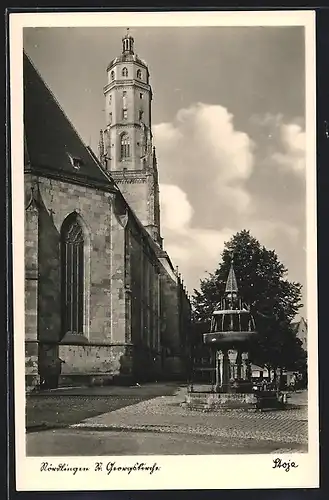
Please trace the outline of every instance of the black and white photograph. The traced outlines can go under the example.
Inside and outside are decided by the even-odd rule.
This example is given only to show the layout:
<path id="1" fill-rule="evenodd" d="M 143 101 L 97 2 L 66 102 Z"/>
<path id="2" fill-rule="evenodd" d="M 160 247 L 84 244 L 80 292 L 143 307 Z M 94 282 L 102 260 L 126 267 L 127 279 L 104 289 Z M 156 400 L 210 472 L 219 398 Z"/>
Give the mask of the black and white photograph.
<path id="1" fill-rule="evenodd" d="M 318 483 L 317 309 L 314 12 L 251 12 L 40 14 L 11 14 L 12 185 L 13 211 L 16 475 L 19 489 L 112 489 L 292 487 L 315 487 Z M 198 467 L 197 477 L 186 469 Z"/>

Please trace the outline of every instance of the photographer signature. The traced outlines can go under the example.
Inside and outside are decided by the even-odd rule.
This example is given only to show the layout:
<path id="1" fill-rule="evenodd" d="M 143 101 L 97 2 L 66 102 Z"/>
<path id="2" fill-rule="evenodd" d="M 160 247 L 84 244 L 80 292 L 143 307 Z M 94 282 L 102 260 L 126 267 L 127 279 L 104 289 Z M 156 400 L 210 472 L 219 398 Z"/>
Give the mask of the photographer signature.
<path id="1" fill-rule="evenodd" d="M 273 466 L 274 470 L 276 468 L 280 469 L 281 468 L 288 472 L 293 468 L 297 468 L 299 466 L 293 461 L 288 460 L 286 461 L 281 460 L 283 459 L 277 458 L 273 460 Z"/>

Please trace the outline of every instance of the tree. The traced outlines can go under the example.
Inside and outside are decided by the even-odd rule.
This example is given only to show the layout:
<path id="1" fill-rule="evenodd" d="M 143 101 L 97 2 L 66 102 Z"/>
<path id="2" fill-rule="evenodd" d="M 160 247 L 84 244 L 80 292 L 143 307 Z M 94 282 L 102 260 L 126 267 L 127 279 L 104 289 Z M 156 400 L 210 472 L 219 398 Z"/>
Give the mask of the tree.
<path id="1" fill-rule="evenodd" d="M 222 254 L 222 260 L 216 270 L 200 282 L 200 291 L 195 290 L 192 298 L 193 318 L 196 322 L 209 322 L 213 311 L 223 295 L 232 258 L 234 255 L 234 266 L 240 294 L 242 301 L 248 305 L 255 319 L 257 331 L 255 338 L 250 347 L 251 358 L 255 363 L 272 368 L 288 366 L 287 357 L 292 360 L 297 360 L 299 353 L 295 332 L 291 326 L 291 322 L 302 305 L 301 300 L 301 284 L 294 282 L 289 282 L 286 278 L 287 270 L 284 265 L 280 263 L 275 252 L 266 248 L 246 230 L 242 230 L 234 235 L 230 241 L 226 242 Z"/>

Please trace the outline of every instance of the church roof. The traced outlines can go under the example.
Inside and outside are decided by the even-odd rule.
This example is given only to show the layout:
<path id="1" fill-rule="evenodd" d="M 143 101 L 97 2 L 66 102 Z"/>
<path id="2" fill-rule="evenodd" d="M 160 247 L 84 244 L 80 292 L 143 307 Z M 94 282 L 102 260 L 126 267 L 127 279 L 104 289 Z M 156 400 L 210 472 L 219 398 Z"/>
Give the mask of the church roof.
<path id="1" fill-rule="evenodd" d="M 23 71 L 24 85 L 24 152 L 25 170 L 41 175 L 59 178 L 97 187 L 111 188 L 111 180 L 102 170 L 97 160 L 82 140 L 50 90 L 41 77 L 26 54 L 24 53 Z"/>
<path id="2" fill-rule="evenodd" d="M 227 280 L 226 285 L 225 293 L 227 294 L 230 293 L 236 293 L 237 295 L 238 289 L 237 282 L 233 265 L 233 261 L 231 264 L 231 265 Z"/>
<path id="3" fill-rule="evenodd" d="M 138 55 L 134 54 L 120 54 L 122 55 L 118 56 L 112 60 L 110 62 L 107 67 L 107 71 L 108 70 L 113 66 L 118 63 L 125 62 L 135 62 L 147 68 L 147 66 L 146 62 L 141 59 Z"/>

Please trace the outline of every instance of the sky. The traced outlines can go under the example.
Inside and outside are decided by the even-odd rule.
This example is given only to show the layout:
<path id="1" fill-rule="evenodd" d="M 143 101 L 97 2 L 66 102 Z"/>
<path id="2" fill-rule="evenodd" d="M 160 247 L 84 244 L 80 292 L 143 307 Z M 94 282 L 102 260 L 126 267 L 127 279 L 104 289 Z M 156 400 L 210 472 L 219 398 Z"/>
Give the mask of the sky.
<path id="1" fill-rule="evenodd" d="M 135 52 L 148 64 L 153 92 L 152 127 L 158 160 L 161 204 L 161 229 L 164 245 L 174 265 L 178 267 L 188 291 L 192 296 L 194 288 L 199 289 L 200 281 L 219 266 L 224 243 L 239 230 L 247 229 L 265 246 L 276 251 L 279 259 L 288 269 L 287 279 L 302 283 L 304 305 L 306 300 L 305 85 L 305 47 L 303 27 L 159 27 L 129 28 L 135 39 Z M 126 30 L 122 28 L 24 28 L 24 48 L 82 138 L 96 153 L 100 129 L 105 128 L 105 120 L 103 88 L 106 84 L 106 67 L 111 60 L 121 53 L 121 40 Z M 306 315 L 305 306 L 300 313 Z"/>

